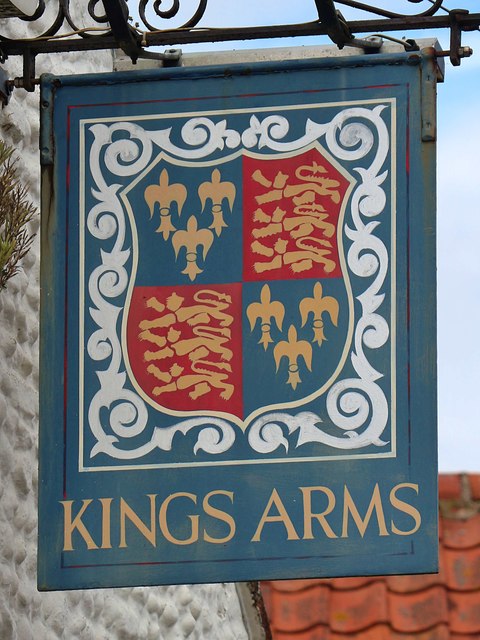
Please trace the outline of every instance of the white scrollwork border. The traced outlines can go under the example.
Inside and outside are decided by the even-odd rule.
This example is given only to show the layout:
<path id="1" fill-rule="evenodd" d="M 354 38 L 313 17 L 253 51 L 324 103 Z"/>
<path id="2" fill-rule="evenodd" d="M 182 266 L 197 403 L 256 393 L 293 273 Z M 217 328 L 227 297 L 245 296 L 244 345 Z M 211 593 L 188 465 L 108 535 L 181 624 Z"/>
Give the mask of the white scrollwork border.
<path id="1" fill-rule="evenodd" d="M 355 327 L 354 344 L 350 358 L 356 377 L 337 381 L 327 393 L 326 410 L 330 421 L 340 432 L 336 436 L 321 429 L 322 421 L 318 415 L 305 411 L 293 416 L 283 412 L 273 412 L 259 417 L 249 427 L 246 437 L 250 446 L 258 455 L 271 453 L 282 447 L 288 452 L 290 438 L 296 436 L 295 447 L 311 443 L 321 443 L 333 449 L 350 450 L 387 444 L 380 439 L 388 423 L 389 409 L 387 399 L 377 381 L 384 375 L 370 365 L 365 349 L 377 349 L 385 345 L 389 337 L 389 323 L 377 312 L 385 297 L 383 291 L 389 264 L 388 250 L 375 232 L 386 203 L 386 195 L 382 186 L 388 174 L 385 167 L 390 148 L 389 131 L 381 115 L 386 105 L 380 104 L 372 107 L 358 106 L 343 109 L 329 122 L 322 124 L 306 119 L 304 135 L 289 141 L 289 120 L 284 115 L 251 116 L 248 128 L 241 132 L 228 128 L 226 119 L 216 122 L 206 117 L 191 117 L 180 130 L 185 147 L 179 147 L 171 142 L 171 128 L 149 131 L 134 122 L 124 121 L 90 124 L 88 129 L 93 138 L 89 153 L 89 166 L 94 185 L 91 192 L 96 204 L 88 211 L 86 222 L 88 233 L 103 244 L 100 254 L 101 261 L 88 277 L 88 292 L 93 305 L 88 311 L 97 328 L 87 339 L 87 356 L 97 362 L 108 362 L 107 368 L 97 372 L 99 386 L 88 407 L 88 423 L 96 442 L 89 455 L 93 457 L 101 452 L 117 460 L 137 460 L 156 449 L 170 452 L 175 434 L 198 430 L 194 453 L 200 450 L 213 455 L 224 453 L 232 447 L 238 433 L 226 419 L 197 417 L 181 420 L 170 427 L 154 429 L 150 441 L 132 449 L 125 449 L 123 443 L 143 432 L 147 426 L 148 411 L 144 402 L 135 392 L 127 388 L 118 328 L 122 307 L 111 302 L 125 293 L 130 275 L 125 266 L 131 255 L 126 243 L 126 220 L 119 194 L 123 184 L 111 184 L 102 171 L 103 164 L 113 176 L 123 179 L 139 175 L 160 151 L 181 159 L 193 161 L 206 158 L 215 152 L 229 152 L 240 147 L 278 152 L 294 152 L 320 139 L 333 157 L 341 161 L 354 162 L 372 154 L 370 166 L 353 169 L 360 178 L 353 191 L 351 205 L 352 226 L 344 229 L 351 243 L 347 257 L 348 268 L 357 276 L 365 280 L 366 288 L 357 298 L 363 311 Z M 108 416 L 109 434 L 105 427 L 104 416 Z"/>

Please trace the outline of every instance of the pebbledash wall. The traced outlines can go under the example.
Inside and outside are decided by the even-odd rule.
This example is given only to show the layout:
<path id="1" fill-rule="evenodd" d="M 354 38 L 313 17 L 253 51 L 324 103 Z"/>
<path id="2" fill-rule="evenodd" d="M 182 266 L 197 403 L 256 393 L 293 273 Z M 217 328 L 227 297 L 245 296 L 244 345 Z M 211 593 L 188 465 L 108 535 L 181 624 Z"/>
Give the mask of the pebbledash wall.
<path id="1" fill-rule="evenodd" d="M 236 588 L 232 584 L 40 593 L 36 589 L 38 412 L 39 354 L 39 236 L 24 261 L 22 271 L 10 281 L 7 289 L 0 292 L 0 639 L 41 640 L 166 639 L 246 640 L 248 636 Z M 0 112 L 0 137 L 16 149 L 20 174 L 32 201 L 38 204 L 40 195 L 38 143 L 39 127 L 39 94 L 15 90 L 9 105 Z M 40 56 L 37 61 L 37 73 L 50 72 L 61 74 L 97 73 L 112 70 L 112 54 L 108 51 L 62 55 Z M 12 78 L 21 74 L 21 60 L 12 57 L 3 65 Z M 14 27 L 2 20 L 2 33 L 7 35 Z M 38 233 L 39 219 L 33 229 Z M 12 31 L 11 36 L 20 36 Z"/>

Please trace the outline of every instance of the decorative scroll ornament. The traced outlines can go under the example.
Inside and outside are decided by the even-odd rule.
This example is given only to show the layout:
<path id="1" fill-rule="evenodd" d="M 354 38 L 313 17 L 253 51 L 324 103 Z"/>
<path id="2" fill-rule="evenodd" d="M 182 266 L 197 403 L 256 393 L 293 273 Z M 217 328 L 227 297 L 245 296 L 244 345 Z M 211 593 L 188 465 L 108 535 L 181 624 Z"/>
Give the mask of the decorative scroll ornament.
<path id="1" fill-rule="evenodd" d="M 414 25 L 416 29 L 450 28 L 450 60 L 454 66 L 459 66 L 462 58 L 471 56 L 473 51 L 461 43 L 462 32 L 478 30 L 480 26 L 480 13 L 470 13 L 465 9 L 445 9 L 444 0 L 405 0 L 400 6 L 403 10 L 391 11 L 381 3 L 368 4 L 354 0 L 313 0 L 310 7 L 311 19 L 306 13 L 300 23 L 258 25 L 258 13 L 251 3 L 252 17 L 245 16 L 245 7 L 243 3 L 237 19 L 231 11 L 232 22 L 240 22 L 242 26 L 228 25 L 211 27 L 206 20 L 208 0 L 140 0 L 136 2 L 124 0 L 84 0 L 78 3 L 67 0 L 37 0 L 36 9 L 33 15 L 13 19 L 13 25 L 3 24 L 0 30 L 0 62 L 13 55 L 23 55 L 24 76 L 12 82 L 12 86 L 20 86 L 29 91 L 35 91 L 35 59 L 38 54 L 55 53 L 65 51 L 91 51 L 121 49 L 134 63 L 140 58 L 152 58 L 170 63 L 180 60 L 181 49 L 168 49 L 161 51 L 157 48 L 194 43 L 300 36 L 327 36 L 340 47 L 353 46 L 377 52 L 383 41 L 380 37 L 358 39 L 355 34 L 398 32 L 402 35 Z M 404 45 L 407 51 L 419 50 L 415 40 L 392 38 Z M 337 5 L 346 12 L 346 18 L 337 10 Z M 69 47 L 63 47 L 66 39 Z M 3 99 L 8 101 L 8 92 Z"/>
<path id="2" fill-rule="evenodd" d="M 301 137 L 291 139 L 288 119 L 282 115 L 252 116 L 247 130 L 238 131 L 228 126 L 227 119 L 217 122 L 205 117 L 189 119 L 180 132 L 181 146 L 171 143 L 171 128 L 151 131 L 131 122 L 86 125 L 93 138 L 90 148 L 89 165 L 94 184 L 92 195 L 96 202 L 87 214 L 87 232 L 101 244 L 100 261 L 88 277 L 88 293 L 91 300 L 90 314 L 96 328 L 87 339 L 88 358 L 103 366 L 97 370 L 98 388 L 88 408 L 88 423 L 95 440 L 90 457 L 103 453 L 116 460 L 138 460 L 154 450 L 171 451 L 175 434 L 186 435 L 193 431 L 198 435 L 192 452 L 202 451 L 213 456 L 227 452 L 243 434 L 226 419 L 196 416 L 178 420 L 169 427 L 152 427 L 144 399 L 128 387 L 119 334 L 123 305 L 130 285 L 132 252 L 127 240 L 127 221 L 120 193 L 125 180 L 135 178 L 162 152 L 184 161 L 207 159 L 214 153 L 228 154 L 242 148 L 291 153 L 321 140 L 333 158 L 351 163 L 370 156 L 370 166 L 353 168 L 359 178 L 351 196 L 351 224 L 343 229 L 350 243 L 347 256 L 348 269 L 365 285 L 357 298 L 362 311 L 356 321 L 349 359 L 355 375 L 346 379 L 338 378 L 326 394 L 326 415 L 337 432 L 323 429 L 320 416 L 310 411 L 291 412 L 275 411 L 261 415 L 245 425 L 247 443 L 256 454 L 262 455 L 318 442 L 333 450 L 351 450 L 387 444 L 381 438 L 387 424 L 389 412 L 387 399 L 378 381 L 383 375 L 370 364 L 368 353 L 385 345 L 389 337 L 389 324 L 380 313 L 389 260 L 387 249 L 376 232 L 387 201 L 383 185 L 388 173 L 384 168 L 390 150 L 388 129 L 382 117 L 385 105 L 354 107 L 342 110 L 328 123 L 318 123 L 308 118 Z M 253 329 L 256 319 L 281 326 L 284 311 L 277 305 L 273 307 L 269 291 L 264 290 L 258 307 L 250 306 L 250 322 Z M 167 177 L 162 175 L 157 191 L 148 192 L 153 199 L 166 197 Z M 325 307 L 332 318 L 336 317 L 336 301 L 330 299 Z M 287 352 L 284 346 L 278 347 L 274 357 L 280 361 Z M 105 176 L 103 166 L 120 181 L 112 184 Z M 321 301 L 323 292 L 316 290 L 311 300 Z M 302 356 L 308 364 L 309 355 L 302 346 Z M 262 351 L 267 351 L 268 339 L 265 335 Z M 316 331 L 317 344 L 321 344 L 321 333 Z M 306 318 L 312 310 L 305 308 L 302 313 Z M 212 182 L 219 181 L 219 176 L 212 175 Z M 141 435 L 147 440 L 138 446 Z M 293 331 L 288 340 L 295 342 Z M 136 444 L 129 448 L 132 438 Z"/>

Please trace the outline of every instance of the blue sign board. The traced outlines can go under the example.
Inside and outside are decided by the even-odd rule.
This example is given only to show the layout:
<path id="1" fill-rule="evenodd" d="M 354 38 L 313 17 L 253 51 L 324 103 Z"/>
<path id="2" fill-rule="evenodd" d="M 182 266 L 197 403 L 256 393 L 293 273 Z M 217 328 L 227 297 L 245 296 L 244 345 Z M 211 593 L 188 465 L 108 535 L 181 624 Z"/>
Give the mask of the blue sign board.
<path id="1" fill-rule="evenodd" d="M 434 62 L 428 55 L 417 53 L 343 58 L 86 76 L 43 77 L 41 155 L 43 164 L 39 589 L 58 589 L 289 578 L 431 572 L 437 569 L 435 338 Z"/>

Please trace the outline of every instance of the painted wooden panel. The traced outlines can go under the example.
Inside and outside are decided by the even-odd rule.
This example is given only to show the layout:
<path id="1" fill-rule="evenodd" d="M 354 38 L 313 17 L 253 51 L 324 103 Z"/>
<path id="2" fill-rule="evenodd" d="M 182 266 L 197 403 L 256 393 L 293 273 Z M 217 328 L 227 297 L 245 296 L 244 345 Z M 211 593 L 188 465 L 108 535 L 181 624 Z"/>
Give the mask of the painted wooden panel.
<path id="1" fill-rule="evenodd" d="M 422 135 L 422 109 L 434 102 L 433 62 L 418 53 L 197 69 L 177 69 L 73 78 L 44 76 L 42 86 L 42 153 L 43 175 L 39 589 L 51 589 L 436 571 L 437 561 L 435 307 L 435 141 Z"/>

